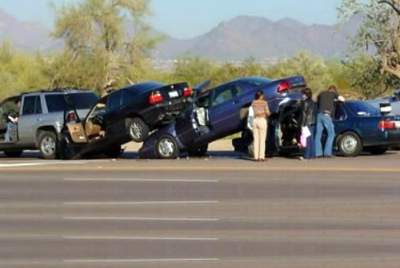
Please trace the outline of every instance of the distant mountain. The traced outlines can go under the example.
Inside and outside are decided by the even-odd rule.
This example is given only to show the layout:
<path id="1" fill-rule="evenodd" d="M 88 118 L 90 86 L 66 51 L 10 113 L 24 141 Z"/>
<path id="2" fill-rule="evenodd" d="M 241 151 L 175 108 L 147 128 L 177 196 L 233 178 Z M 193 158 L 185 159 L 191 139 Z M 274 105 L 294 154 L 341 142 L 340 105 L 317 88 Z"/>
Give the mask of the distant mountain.
<path id="1" fill-rule="evenodd" d="M 31 52 L 36 51 L 47 51 L 57 49 L 60 45 L 60 41 L 56 41 L 50 38 L 48 29 L 40 24 L 32 22 L 22 22 L 18 20 L 1 9 L 0 10 L 0 42 L 4 41 L 8 41 L 12 42 L 14 46 L 18 49 Z"/>
<path id="2" fill-rule="evenodd" d="M 354 35 L 361 21 L 361 17 L 355 17 L 340 27 L 336 25 L 307 25 L 289 18 L 273 21 L 261 17 L 245 16 L 240 16 L 226 22 L 221 23 L 207 33 L 193 38 L 184 40 L 168 37 L 157 47 L 154 53 L 154 58 L 162 60 L 173 59 L 186 54 L 220 60 L 240 60 L 251 57 L 258 59 L 274 59 L 292 56 L 303 49 L 325 57 L 332 57 L 344 55 L 349 44 L 349 37 Z M 37 51 L 49 52 L 61 49 L 63 45 L 62 40 L 55 40 L 50 37 L 50 30 L 41 24 L 22 22 L 0 9 L 0 41 L 9 40 L 20 50 L 32 52 Z"/>
<path id="3" fill-rule="evenodd" d="M 174 59 L 181 55 L 187 54 L 221 60 L 238 60 L 251 57 L 259 59 L 271 58 L 279 58 L 292 56 L 303 49 L 325 57 L 343 56 L 349 45 L 349 37 L 353 36 L 357 30 L 361 22 L 361 17 L 355 17 L 347 23 L 343 25 L 307 25 L 295 20 L 288 18 L 283 19 L 275 22 L 262 17 L 240 16 L 229 21 L 221 23 L 209 32 L 203 35 L 191 39 L 183 40 L 173 38 L 169 38 L 159 45 L 155 54 L 157 58 L 166 59 Z"/>

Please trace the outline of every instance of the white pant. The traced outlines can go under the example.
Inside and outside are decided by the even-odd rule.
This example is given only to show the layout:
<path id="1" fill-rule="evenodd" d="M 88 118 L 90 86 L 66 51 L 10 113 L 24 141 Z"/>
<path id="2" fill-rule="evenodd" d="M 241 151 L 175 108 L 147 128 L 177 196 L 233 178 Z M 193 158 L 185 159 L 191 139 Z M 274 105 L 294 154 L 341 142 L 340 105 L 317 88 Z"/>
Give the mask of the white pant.
<path id="1" fill-rule="evenodd" d="M 265 159 L 266 145 L 267 132 L 268 128 L 266 119 L 261 117 L 259 118 L 255 118 L 254 121 L 253 133 L 254 141 L 254 156 L 255 160 L 261 160 Z"/>

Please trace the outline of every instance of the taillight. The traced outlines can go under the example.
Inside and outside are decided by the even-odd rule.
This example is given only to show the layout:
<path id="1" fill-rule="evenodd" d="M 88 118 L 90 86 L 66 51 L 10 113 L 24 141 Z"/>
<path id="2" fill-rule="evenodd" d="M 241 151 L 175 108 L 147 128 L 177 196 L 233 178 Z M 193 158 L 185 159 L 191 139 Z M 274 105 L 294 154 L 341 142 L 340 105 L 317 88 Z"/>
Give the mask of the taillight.
<path id="1" fill-rule="evenodd" d="M 149 104 L 154 105 L 161 103 L 165 100 L 164 99 L 161 93 L 162 92 L 156 91 L 154 92 L 152 92 L 149 97 Z"/>
<path id="2" fill-rule="evenodd" d="M 379 122 L 379 128 L 383 131 L 388 130 L 392 130 L 396 129 L 396 123 L 393 121 L 387 120 L 383 120 Z"/>
<path id="3" fill-rule="evenodd" d="M 75 112 L 73 111 L 71 111 L 67 113 L 66 117 L 66 121 L 67 123 L 77 121 L 77 116 Z"/>
<path id="4" fill-rule="evenodd" d="M 282 94 L 287 92 L 290 88 L 290 83 L 287 81 L 283 81 L 278 85 L 277 92 L 281 94 Z"/>
<path id="5" fill-rule="evenodd" d="M 184 97 L 188 97 L 192 96 L 193 92 L 193 89 L 190 87 L 186 87 L 185 89 L 184 87 L 183 95 Z"/>

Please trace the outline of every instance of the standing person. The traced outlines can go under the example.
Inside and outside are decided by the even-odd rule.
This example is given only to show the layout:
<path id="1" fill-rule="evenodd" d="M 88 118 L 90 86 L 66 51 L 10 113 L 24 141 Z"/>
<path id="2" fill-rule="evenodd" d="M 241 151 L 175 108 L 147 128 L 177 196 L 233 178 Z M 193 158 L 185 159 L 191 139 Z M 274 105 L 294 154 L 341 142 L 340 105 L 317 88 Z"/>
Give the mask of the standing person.
<path id="1" fill-rule="evenodd" d="M 263 91 L 258 91 L 255 96 L 255 99 L 252 104 L 249 110 L 249 118 L 248 122 L 249 124 L 249 128 L 253 131 L 254 149 L 254 157 L 255 161 L 265 161 L 267 136 L 267 129 L 268 131 L 267 123 L 267 119 L 270 115 L 270 112 L 267 101 L 265 99 Z"/>
<path id="2" fill-rule="evenodd" d="M 316 154 L 315 149 L 315 128 L 316 122 L 317 106 L 313 99 L 312 100 L 313 94 L 311 88 L 307 88 L 302 91 L 304 101 L 303 104 L 303 114 L 302 127 L 307 128 L 311 135 L 307 138 L 306 143 L 304 154 L 304 159 L 311 159 L 315 158 Z"/>
<path id="3" fill-rule="evenodd" d="M 318 97 L 318 108 L 317 121 L 315 142 L 316 150 L 316 157 L 320 158 L 323 157 L 329 158 L 333 157 L 333 144 L 335 137 L 335 130 L 332 117 L 335 115 L 335 104 L 339 99 L 339 97 L 336 86 L 331 85 L 327 90 L 322 92 Z M 322 136 L 324 129 L 327 131 L 327 140 L 323 149 L 322 142 Z M 343 101 L 345 100 L 341 97 Z"/>
<path id="4" fill-rule="evenodd" d="M 7 129 L 5 135 L 5 142 L 9 143 L 10 142 L 15 142 L 15 135 L 14 135 L 17 128 L 19 117 L 18 117 L 20 105 L 20 101 L 19 100 L 16 104 L 16 107 L 13 107 L 10 111 L 7 116 Z"/>

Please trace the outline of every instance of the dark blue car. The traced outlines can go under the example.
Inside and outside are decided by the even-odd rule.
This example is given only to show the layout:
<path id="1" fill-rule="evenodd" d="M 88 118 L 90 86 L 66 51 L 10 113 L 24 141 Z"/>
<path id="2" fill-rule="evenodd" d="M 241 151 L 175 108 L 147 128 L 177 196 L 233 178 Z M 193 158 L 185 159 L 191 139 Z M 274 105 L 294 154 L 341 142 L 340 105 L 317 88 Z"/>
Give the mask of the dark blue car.
<path id="1" fill-rule="evenodd" d="M 169 159 L 178 157 L 182 152 L 186 152 L 190 155 L 199 156 L 204 155 L 207 151 L 209 143 L 230 135 L 240 132 L 245 128 L 248 109 L 254 99 L 255 94 L 259 89 L 264 92 L 269 104 L 271 112 L 277 117 L 282 107 L 282 102 L 289 103 L 293 102 L 298 103 L 301 99 L 300 91 L 307 85 L 304 79 L 301 75 L 284 79 L 276 80 L 270 80 L 265 78 L 257 77 L 244 78 L 232 81 L 212 89 L 203 91 L 197 96 L 195 101 L 182 118 L 178 119 L 173 123 L 159 130 L 149 137 L 145 142 L 139 153 L 141 158 L 158 158 Z"/>
<path id="2" fill-rule="evenodd" d="M 335 146 L 338 154 L 348 157 L 358 156 L 362 152 L 368 152 L 374 154 L 384 154 L 389 148 L 400 144 L 400 116 L 383 115 L 380 110 L 369 103 L 364 101 L 349 101 L 344 103 L 337 103 L 334 121 L 336 136 Z M 299 143 L 301 134 L 301 127 L 297 122 L 301 121 L 302 113 L 300 112 L 302 105 L 292 101 L 282 108 L 277 119 L 270 120 L 270 132 L 268 143 L 268 147 L 272 150 L 271 155 L 276 154 L 287 156 L 300 153 Z M 244 130 L 241 138 L 233 140 L 233 144 L 237 152 L 247 153 L 251 154 L 252 150 L 252 135 L 250 131 Z"/>
<path id="3" fill-rule="evenodd" d="M 337 136 L 336 138 L 336 142 L 338 153 L 347 156 L 357 156 L 363 151 L 372 153 L 373 154 L 384 154 L 391 146 L 398 146 L 400 143 L 400 116 L 382 115 L 379 109 L 368 103 L 363 101 L 349 101 L 337 106 L 334 123 Z"/>

